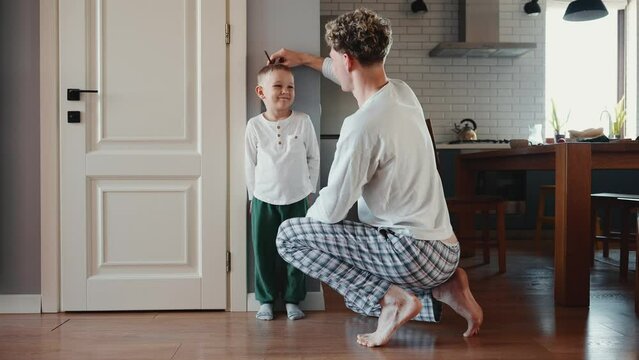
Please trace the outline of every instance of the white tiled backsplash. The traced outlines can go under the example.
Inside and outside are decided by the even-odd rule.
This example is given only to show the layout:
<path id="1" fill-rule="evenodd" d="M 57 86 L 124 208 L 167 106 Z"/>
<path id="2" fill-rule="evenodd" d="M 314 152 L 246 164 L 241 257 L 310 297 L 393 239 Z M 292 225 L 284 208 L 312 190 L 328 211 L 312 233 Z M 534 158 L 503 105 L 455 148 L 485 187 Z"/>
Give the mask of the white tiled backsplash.
<path id="1" fill-rule="evenodd" d="M 536 42 L 538 48 L 521 57 L 513 59 L 507 58 L 430 58 L 427 53 L 438 43 L 444 41 L 458 41 L 458 0 L 426 0 L 429 12 L 416 14 L 410 11 L 411 0 L 321 0 L 320 7 L 321 14 L 335 16 L 359 7 L 364 7 L 374 10 L 391 20 L 394 41 L 386 66 L 389 77 L 402 79 L 412 87 L 421 102 L 427 117 L 431 117 L 435 134 L 438 142 L 453 140 L 456 136 L 451 130 L 452 124 L 466 118 L 473 118 L 478 123 L 478 138 L 495 139 L 528 138 L 528 124 L 544 123 L 544 84 L 545 80 L 544 57 L 544 12 L 545 0 L 540 1 L 542 12 L 541 16 L 529 17 L 523 11 L 524 2 L 519 0 L 500 0 L 500 40 L 506 42 Z"/>

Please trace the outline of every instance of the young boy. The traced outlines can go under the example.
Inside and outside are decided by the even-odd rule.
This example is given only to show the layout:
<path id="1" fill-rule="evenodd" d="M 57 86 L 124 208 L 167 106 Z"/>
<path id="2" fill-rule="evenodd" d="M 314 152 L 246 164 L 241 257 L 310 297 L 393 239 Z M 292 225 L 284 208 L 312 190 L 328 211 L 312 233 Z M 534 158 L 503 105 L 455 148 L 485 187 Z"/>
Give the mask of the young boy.
<path id="1" fill-rule="evenodd" d="M 287 317 L 292 320 L 300 319 L 305 316 L 297 304 L 304 299 L 306 294 L 304 274 L 293 266 L 284 262 L 277 251 L 275 242 L 279 225 L 288 218 L 305 216 L 308 208 L 307 196 L 315 190 L 319 174 L 319 150 L 313 125 L 308 115 L 291 109 L 295 96 L 293 75 L 288 67 L 280 64 L 270 64 L 261 69 L 257 76 L 256 94 L 264 103 L 266 111 L 250 119 L 247 124 L 245 139 L 245 171 L 249 200 L 251 200 L 251 223 L 255 265 L 255 295 L 261 306 L 255 317 L 261 320 L 273 320 L 273 303 L 281 287 L 283 299 L 286 303 Z"/>

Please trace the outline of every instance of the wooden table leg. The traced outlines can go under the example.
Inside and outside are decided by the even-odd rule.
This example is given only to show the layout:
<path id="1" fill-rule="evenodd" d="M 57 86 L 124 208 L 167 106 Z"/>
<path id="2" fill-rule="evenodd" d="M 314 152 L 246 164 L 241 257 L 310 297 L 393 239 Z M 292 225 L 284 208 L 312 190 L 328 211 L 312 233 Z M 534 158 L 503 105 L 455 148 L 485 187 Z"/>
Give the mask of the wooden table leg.
<path id="1" fill-rule="evenodd" d="M 639 256 L 636 255 L 635 268 L 635 312 L 639 317 Z M 636 234 L 636 250 L 639 255 L 639 208 L 637 208 L 636 211 L 637 220 L 636 225 L 637 225 Z"/>
<path id="2" fill-rule="evenodd" d="M 501 202 L 498 206 L 497 215 L 497 239 L 498 243 L 499 273 L 506 273 L 506 250 L 505 227 L 505 202 Z"/>
<path id="3" fill-rule="evenodd" d="M 590 270 L 590 214 L 591 174 L 592 165 L 590 144 L 581 143 L 557 145 L 556 157 L 555 232 L 555 303 L 564 306 L 589 306 Z"/>
<path id="4" fill-rule="evenodd" d="M 630 239 L 629 214 L 631 210 L 629 206 L 622 206 L 621 209 L 622 222 L 620 238 L 620 263 L 619 274 L 621 282 L 627 281 L 628 268 L 629 264 L 629 243 Z"/>

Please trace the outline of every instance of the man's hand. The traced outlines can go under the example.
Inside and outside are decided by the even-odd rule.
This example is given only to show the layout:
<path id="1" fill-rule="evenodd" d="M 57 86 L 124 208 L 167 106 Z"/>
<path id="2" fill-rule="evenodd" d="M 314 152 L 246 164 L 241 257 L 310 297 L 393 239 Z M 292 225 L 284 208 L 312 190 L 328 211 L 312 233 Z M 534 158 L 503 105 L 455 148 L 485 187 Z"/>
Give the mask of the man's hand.
<path id="1" fill-rule="evenodd" d="M 273 63 L 277 63 L 285 65 L 289 67 L 294 67 L 298 66 L 303 65 L 310 67 L 318 71 L 322 71 L 323 58 L 310 54 L 291 50 L 282 48 L 274 53 L 270 56 Z"/>

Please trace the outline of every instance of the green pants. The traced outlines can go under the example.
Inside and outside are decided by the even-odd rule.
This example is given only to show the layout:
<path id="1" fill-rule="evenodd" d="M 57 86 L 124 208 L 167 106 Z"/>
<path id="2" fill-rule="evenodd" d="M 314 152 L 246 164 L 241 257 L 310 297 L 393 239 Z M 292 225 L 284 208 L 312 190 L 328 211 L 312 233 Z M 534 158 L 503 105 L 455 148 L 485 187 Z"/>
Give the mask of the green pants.
<path id="1" fill-rule="evenodd" d="M 255 297 L 261 304 L 268 303 L 273 303 L 277 295 L 281 291 L 283 300 L 287 303 L 297 304 L 305 298 L 306 294 L 304 273 L 284 261 L 277 252 L 276 245 L 276 238 L 279 226 L 284 221 L 290 218 L 305 216 L 308 208 L 307 198 L 288 205 L 272 205 L 253 197 L 251 220 L 253 245 L 255 264 Z"/>

